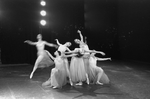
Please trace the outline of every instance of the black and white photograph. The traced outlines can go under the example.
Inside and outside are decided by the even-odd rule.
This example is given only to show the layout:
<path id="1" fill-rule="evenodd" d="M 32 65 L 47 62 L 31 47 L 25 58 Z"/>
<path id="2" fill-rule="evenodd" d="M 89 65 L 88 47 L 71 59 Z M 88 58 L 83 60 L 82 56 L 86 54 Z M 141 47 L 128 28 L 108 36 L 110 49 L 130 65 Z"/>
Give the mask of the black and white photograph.
<path id="1" fill-rule="evenodd" d="M 150 24 L 150 0 L 0 0 L 0 99 L 150 99 Z"/>

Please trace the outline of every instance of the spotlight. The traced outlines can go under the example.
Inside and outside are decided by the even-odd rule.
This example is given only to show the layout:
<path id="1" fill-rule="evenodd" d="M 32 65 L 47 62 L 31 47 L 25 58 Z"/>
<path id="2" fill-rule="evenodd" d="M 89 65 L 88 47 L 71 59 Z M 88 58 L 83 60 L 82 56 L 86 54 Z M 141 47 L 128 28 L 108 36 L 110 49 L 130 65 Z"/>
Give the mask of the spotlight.
<path id="1" fill-rule="evenodd" d="M 39 13 L 43 16 L 46 16 L 46 12 L 47 11 L 43 10 Z"/>
<path id="2" fill-rule="evenodd" d="M 44 26 L 46 25 L 46 21 L 45 20 L 41 20 L 40 23 L 43 27 Z"/>
<path id="3" fill-rule="evenodd" d="M 45 1 L 41 1 L 40 5 L 41 4 L 43 6 L 47 5 L 46 4 L 46 2 Z"/>

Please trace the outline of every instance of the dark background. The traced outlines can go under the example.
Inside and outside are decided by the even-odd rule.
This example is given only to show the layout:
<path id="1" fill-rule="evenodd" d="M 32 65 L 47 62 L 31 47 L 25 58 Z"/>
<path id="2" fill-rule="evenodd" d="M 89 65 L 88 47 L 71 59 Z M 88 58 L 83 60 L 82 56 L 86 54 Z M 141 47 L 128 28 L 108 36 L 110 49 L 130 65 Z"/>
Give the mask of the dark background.
<path id="1" fill-rule="evenodd" d="M 61 43 L 64 43 L 68 41 L 72 42 L 71 50 L 78 46 L 72 41 L 76 38 L 80 38 L 76 31 L 79 29 L 81 30 L 83 35 L 87 37 L 88 44 L 91 49 L 100 50 L 106 53 L 106 57 L 110 57 L 114 60 L 127 61 L 135 61 L 149 63 L 150 59 L 150 39 L 149 41 L 150 35 L 150 0 L 44 0 L 48 3 L 44 8 L 40 4 L 40 0 L 0 0 L 0 40 L 1 56 L 1 60 L 3 64 L 26 63 L 34 64 L 36 57 L 36 48 L 37 47 L 22 43 L 28 39 L 32 41 L 36 41 L 36 36 L 40 31 L 40 27 L 42 30 L 43 39 L 47 41 L 52 43 L 56 43 L 54 39 L 58 38 Z M 46 10 L 48 15 L 42 19 L 47 19 L 47 26 L 41 27 L 39 21 L 43 18 L 39 15 L 41 10 Z M 52 55 L 55 50 L 56 49 L 47 47 L 45 48 L 52 53 Z M 97 56 L 101 57 L 100 55 Z"/>

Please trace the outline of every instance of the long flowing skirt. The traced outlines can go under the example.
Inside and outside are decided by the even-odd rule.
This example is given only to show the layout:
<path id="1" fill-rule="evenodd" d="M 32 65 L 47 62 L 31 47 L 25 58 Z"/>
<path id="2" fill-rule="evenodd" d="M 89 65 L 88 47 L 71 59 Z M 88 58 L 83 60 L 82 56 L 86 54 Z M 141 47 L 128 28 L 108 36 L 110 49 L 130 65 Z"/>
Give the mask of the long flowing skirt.
<path id="1" fill-rule="evenodd" d="M 67 77 L 69 77 L 69 63 L 67 58 L 63 58 L 64 63 L 65 67 L 64 68 L 66 69 Z M 67 71 L 68 68 L 68 73 Z"/>
<path id="2" fill-rule="evenodd" d="M 105 84 L 109 84 L 110 82 L 110 81 L 108 77 L 104 71 L 100 80 L 101 83 Z"/>
<path id="3" fill-rule="evenodd" d="M 69 75 L 67 74 L 66 67 L 65 67 L 66 64 L 65 64 L 65 61 L 64 60 L 62 60 L 62 63 L 55 64 L 57 65 L 55 68 L 56 68 L 56 70 L 54 69 L 54 73 L 52 69 L 52 74 L 51 74 L 51 78 L 50 79 L 51 79 L 51 86 L 55 86 L 55 87 L 61 88 L 63 86 L 67 83 L 67 75 Z M 58 66 L 59 65 L 59 66 Z"/>
<path id="4" fill-rule="evenodd" d="M 50 85 L 53 86 L 59 87 L 59 83 L 58 83 L 57 79 L 59 76 L 58 69 L 54 68 L 51 70 L 50 83 Z"/>
<path id="5" fill-rule="evenodd" d="M 48 67 L 54 65 L 54 63 L 52 59 L 51 59 L 49 55 L 50 53 L 49 52 L 45 50 L 43 53 L 43 59 L 39 62 L 38 67 L 39 68 L 43 68 Z"/>
<path id="6" fill-rule="evenodd" d="M 76 83 L 81 81 L 85 81 L 86 79 L 86 70 L 85 70 L 83 58 L 73 57 L 72 57 L 70 65 L 70 74 L 72 82 Z"/>
<path id="7" fill-rule="evenodd" d="M 102 75 L 99 82 L 103 83 L 104 84 L 109 84 L 110 82 L 109 78 L 108 77 L 104 71 L 101 67 L 95 66 L 94 67 L 90 66 L 90 71 L 89 75 L 90 73 L 89 77 L 91 82 L 96 83 L 97 79 L 98 79 L 99 73 L 102 73 Z"/>

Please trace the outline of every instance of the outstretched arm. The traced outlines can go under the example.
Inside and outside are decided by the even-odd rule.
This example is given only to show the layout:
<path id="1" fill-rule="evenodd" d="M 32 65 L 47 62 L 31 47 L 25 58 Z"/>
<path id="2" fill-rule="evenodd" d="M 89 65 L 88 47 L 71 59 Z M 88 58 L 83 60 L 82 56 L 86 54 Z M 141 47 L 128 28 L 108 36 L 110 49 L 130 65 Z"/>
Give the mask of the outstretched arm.
<path id="1" fill-rule="evenodd" d="M 49 43 L 45 41 L 45 44 L 50 47 L 53 47 L 58 48 L 58 46 L 54 44 L 50 43 Z"/>
<path id="2" fill-rule="evenodd" d="M 71 52 L 71 51 L 67 46 L 67 51 Z"/>
<path id="3" fill-rule="evenodd" d="M 83 35 L 82 35 L 80 30 L 76 31 L 78 32 L 80 36 L 81 42 L 85 42 L 83 40 Z"/>
<path id="4" fill-rule="evenodd" d="M 105 53 L 104 52 L 93 50 L 85 50 L 85 52 L 95 53 L 99 53 L 103 55 L 104 57 Z"/>
<path id="5" fill-rule="evenodd" d="M 103 55 L 104 57 L 105 53 L 101 51 L 96 51 L 94 50 L 95 53 L 99 53 Z"/>
<path id="6" fill-rule="evenodd" d="M 77 52 L 74 50 L 73 51 L 65 52 L 63 53 L 68 54 L 72 54 Z"/>
<path id="7" fill-rule="evenodd" d="M 37 43 L 38 42 L 33 42 L 29 40 L 25 40 L 27 41 L 24 41 L 24 43 L 27 43 L 31 45 L 36 45 Z"/>
<path id="8" fill-rule="evenodd" d="M 111 60 L 111 58 L 100 58 L 96 57 L 98 61 L 100 61 Z"/>
<path id="9" fill-rule="evenodd" d="M 55 39 L 57 44 L 60 46 L 61 45 L 63 44 L 59 44 L 61 43 L 57 40 L 59 39 Z"/>
<path id="10" fill-rule="evenodd" d="M 54 57 L 46 50 L 45 50 L 50 57 L 54 60 L 56 58 Z"/>
<path id="11" fill-rule="evenodd" d="M 78 55 L 76 54 L 73 54 L 69 55 L 63 55 L 63 57 L 72 57 Z"/>

